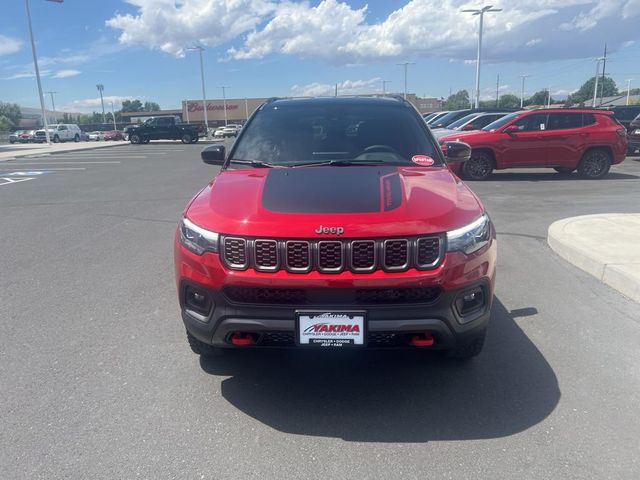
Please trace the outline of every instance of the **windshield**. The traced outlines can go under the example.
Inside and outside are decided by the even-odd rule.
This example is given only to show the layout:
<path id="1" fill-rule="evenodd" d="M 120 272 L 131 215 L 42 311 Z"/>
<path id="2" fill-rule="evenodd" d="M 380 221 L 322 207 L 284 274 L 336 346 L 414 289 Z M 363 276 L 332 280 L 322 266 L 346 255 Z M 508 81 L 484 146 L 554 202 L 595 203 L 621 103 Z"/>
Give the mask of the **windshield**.
<path id="1" fill-rule="evenodd" d="M 497 129 L 505 125 L 514 119 L 521 115 L 521 112 L 514 112 L 499 119 L 489 124 L 482 129 L 484 131 L 488 131 Z"/>
<path id="2" fill-rule="evenodd" d="M 462 116 L 465 116 L 469 112 L 459 111 L 452 111 L 432 122 L 432 125 L 439 127 L 448 127 L 454 121 L 458 119 Z"/>
<path id="3" fill-rule="evenodd" d="M 441 118 L 449 112 L 446 111 L 444 112 L 440 112 L 435 115 L 426 122 L 428 123 L 426 124 L 431 125 L 440 118 Z"/>
<path id="4" fill-rule="evenodd" d="M 470 114 L 450 124 L 447 128 L 450 129 L 455 129 L 462 126 L 469 121 L 474 119 L 480 115 L 479 113 L 473 113 L 475 114 Z"/>
<path id="5" fill-rule="evenodd" d="M 266 105 L 245 129 L 232 155 L 232 160 L 260 162 L 274 166 L 300 166 L 334 161 L 344 165 L 347 161 L 412 165 L 412 156 L 425 155 L 433 158 L 436 165 L 440 164 L 439 157 L 425 130 L 424 125 L 414 111 L 402 105 L 348 103 L 313 106 L 306 104 L 288 105 L 284 104 Z"/>

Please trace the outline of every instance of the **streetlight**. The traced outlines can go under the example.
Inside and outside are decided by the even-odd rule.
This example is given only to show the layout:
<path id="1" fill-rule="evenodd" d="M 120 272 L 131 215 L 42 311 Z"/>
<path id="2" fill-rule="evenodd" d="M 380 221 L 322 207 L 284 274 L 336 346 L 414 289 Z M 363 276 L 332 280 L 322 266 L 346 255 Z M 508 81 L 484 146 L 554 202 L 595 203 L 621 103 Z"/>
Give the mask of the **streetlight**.
<path id="1" fill-rule="evenodd" d="M 626 105 L 629 105 L 630 99 L 630 84 L 633 79 L 627 79 L 627 90 Z"/>
<path id="2" fill-rule="evenodd" d="M 205 124 L 207 131 L 207 138 L 209 134 L 208 131 L 209 126 L 208 123 L 208 116 L 206 100 L 205 85 L 204 73 L 202 52 L 205 51 L 203 47 L 198 45 L 198 46 L 191 47 L 186 50 L 199 50 L 201 75 L 202 91 L 203 100 L 204 118 Z"/>
<path id="3" fill-rule="evenodd" d="M 114 107 L 114 103 L 115 102 L 111 101 L 112 114 L 113 120 L 114 130 L 117 130 L 116 120 Z"/>
<path id="4" fill-rule="evenodd" d="M 409 65 L 413 65 L 416 63 L 410 62 L 402 62 L 404 63 L 399 63 L 395 65 L 402 66 L 404 66 L 404 99 L 406 99 L 407 93 L 407 73 L 408 67 Z"/>
<path id="5" fill-rule="evenodd" d="M 462 10 L 462 12 L 471 13 L 475 16 L 480 16 L 479 25 L 478 48 L 477 52 L 476 71 L 475 104 L 475 108 L 479 108 L 480 86 L 480 77 L 481 55 L 482 44 L 483 22 L 484 13 L 502 11 L 502 9 L 493 8 L 490 4 L 480 9 L 468 9 Z"/>
<path id="6" fill-rule="evenodd" d="M 525 83 L 525 79 L 529 77 L 531 75 L 520 75 L 521 79 L 522 77 L 521 93 L 521 97 L 520 108 L 523 108 L 524 106 L 524 101 Z"/>
<path id="7" fill-rule="evenodd" d="M 594 93 L 592 107 L 595 109 L 597 96 L 598 82 L 600 63 L 605 58 L 603 57 L 599 57 L 595 59 L 596 63 L 596 70 L 594 88 Z"/>
<path id="8" fill-rule="evenodd" d="M 227 118 L 226 98 L 226 89 L 230 87 L 224 86 L 219 87 L 222 89 L 223 97 L 223 102 L 224 116 L 225 126 L 227 126 L 228 119 Z"/>
<path id="9" fill-rule="evenodd" d="M 391 83 L 391 81 L 386 80 L 382 80 L 382 93 L 385 94 L 386 92 L 386 85 L 389 83 Z"/>
<path id="10" fill-rule="evenodd" d="M 54 114 L 55 119 L 57 120 L 56 111 L 54 100 L 54 94 L 60 93 L 56 91 L 48 91 L 44 93 L 50 94 L 52 106 L 52 110 Z"/>
<path id="11" fill-rule="evenodd" d="M 104 103 L 103 96 L 104 85 L 102 84 L 97 84 L 96 87 L 98 90 L 100 94 L 101 103 L 102 107 L 103 123 L 104 124 L 106 124 L 106 119 Z"/>
<path id="12" fill-rule="evenodd" d="M 245 111 L 246 119 L 247 121 L 249 116 L 248 107 L 248 100 L 246 96 L 245 98 Z"/>
<path id="13" fill-rule="evenodd" d="M 25 4 L 28 22 L 30 39 L 32 50 L 35 71 L 37 82 L 38 92 L 41 108 L 42 117 L 46 140 L 48 145 L 51 145 L 47 119 L 46 116 L 44 100 L 39 69 L 35 44 L 33 33 L 29 4 L 29 0 L 25 0 Z M 49 0 L 58 3 L 62 3 L 63 0 Z"/>

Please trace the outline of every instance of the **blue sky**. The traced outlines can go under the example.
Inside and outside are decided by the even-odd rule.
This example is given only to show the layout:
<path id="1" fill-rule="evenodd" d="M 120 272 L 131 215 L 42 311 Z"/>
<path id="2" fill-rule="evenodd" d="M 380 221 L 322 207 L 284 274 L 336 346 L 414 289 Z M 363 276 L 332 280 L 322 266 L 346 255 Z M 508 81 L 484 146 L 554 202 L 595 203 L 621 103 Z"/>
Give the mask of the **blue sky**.
<path id="1" fill-rule="evenodd" d="M 221 98 L 221 84 L 230 87 L 226 96 L 238 98 L 330 93 L 337 82 L 341 93 L 371 93 L 382 90 L 382 79 L 389 81 L 387 91 L 403 90 L 403 69 L 395 63 L 410 60 L 408 90 L 420 95 L 447 96 L 451 90 L 470 89 L 474 86 L 477 33 L 477 18 L 459 12 L 462 8 L 477 7 L 483 3 L 454 0 L 404 0 L 366 1 L 312 0 L 305 2 L 283 2 L 279 0 L 65 0 L 62 4 L 41 0 L 30 0 L 44 90 L 55 90 L 58 110 L 89 111 L 98 109 L 99 99 L 95 84 L 103 83 L 105 96 L 118 104 L 125 97 L 156 101 L 164 108 L 176 108 L 182 99 L 201 97 L 198 54 L 186 49 L 195 44 L 203 45 L 208 98 Z M 481 94 L 485 99 L 495 95 L 496 75 L 501 77 L 501 92 L 520 93 L 520 75 L 527 74 L 526 92 L 530 93 L 550 86 L 553 93 L 561 97 L 578 88 L 595 70 L 594 57 L 601 55 L 605 41 L 609 47 L 608 73 L 625 90 L 627 79 L 632 79 L 632 87 L 640 87 L 640 1 L 538 0 L 497 0 L 490 3 L 504 10 L 486 17 Z M 0 99 L 31 107 L 38 104 L 24 5 L 23 1 L 3 2 L 0 24 Z"/>

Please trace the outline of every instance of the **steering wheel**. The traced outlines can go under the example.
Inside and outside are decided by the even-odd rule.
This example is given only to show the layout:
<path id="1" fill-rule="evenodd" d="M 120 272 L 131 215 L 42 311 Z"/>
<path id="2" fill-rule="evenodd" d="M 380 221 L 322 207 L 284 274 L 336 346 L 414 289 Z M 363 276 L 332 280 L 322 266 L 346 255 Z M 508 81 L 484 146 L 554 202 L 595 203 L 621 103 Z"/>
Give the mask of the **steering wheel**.
<path id="1" fill-rule="evenodd" d="M 355 158 L 359 158 L 360 156 L 372 153 L 376 153 L 385 152 L 394 154 L 399 155 L 397 151 L 393 148 L 387 145 L 378 144 L 376 145 L 372 145 L 367 147 L 358 154 Z"/>

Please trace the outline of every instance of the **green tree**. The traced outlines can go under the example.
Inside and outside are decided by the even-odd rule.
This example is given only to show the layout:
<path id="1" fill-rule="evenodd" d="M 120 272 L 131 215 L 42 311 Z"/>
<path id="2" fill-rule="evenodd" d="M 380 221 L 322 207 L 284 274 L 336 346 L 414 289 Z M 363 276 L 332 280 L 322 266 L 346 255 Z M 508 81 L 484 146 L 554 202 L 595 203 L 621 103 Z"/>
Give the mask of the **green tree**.
<path id="1" fill-rule="evenodd" d="M 22 116 L 20 108 L 17 104 L 13 103 L 3 102 L 0 101 L 0 117 L 6 117 L 6 120 L 10 122 L 11 125 L 17 126 L 19 123 Z"/>
<path id="2" fill-rule="evenodd" d="M 150 102 L 148 101 L 144 103 L 143 110 L 146 112 L 158 111 L 161 109 L 160 108 L 159 104 L 155 102 Z"/>
<path id="3" fill-rule="evenodd" d="M 504 94 L 499 97 L 499 108 L 518 108 L 520 105 L 520 98 L 513 94 Z"/>
<path id="4" fill-rule="evenodd" d="M 583 84 L 578 91 L 570 95 L 569 96 L 566 103 L 569 105 L 576 104 L 588 104 L 590 99 L 592 101 L 594 94 L 594 89 L 595 77 L 592 77 Z M 603 83 L 601 77 L 598 78 L 598 89 L 597 96 L 599 97 L 603 94 L 605 97 L 619 95 L 619 92 L 614 80 L 606 76 Z"/>
<path id="5" fill-rule="evenodd" d="M 460 90 L 454 94 L 450 95 L 444 103 L 442 108 L 445 110 L 457 110 L 462 109 L 469 108 L 470 105 L 469 94 L 467 90 Z"/>
<path id="6" fill-rule="evenodd" d="M 15 125 L 8 117 L 4 115 L 0 115 L 0 131 L 10 131 L 15 129 Z"/>
<path id="7" fill-rule="evenodd" d="M 542 90 L 535 92 L 532 96 L 525 100 L 525 105 L 534 105 L 538 106 L 542 105 L 546 105 L 548 101 L 548 90 Z M 556 101 L 551 97 L 551 103 L 554 103 Z"/>
<path id="8" fill-rule="evenodd" d="M 122 112 L 139 112 L 144 111 L 144 107 L 142 103 L 138 100 L 137 99 L 135 100 L 124 100 L 122 103 Z"/>

